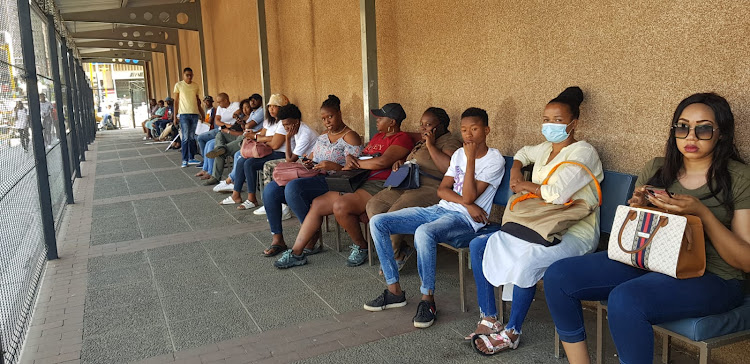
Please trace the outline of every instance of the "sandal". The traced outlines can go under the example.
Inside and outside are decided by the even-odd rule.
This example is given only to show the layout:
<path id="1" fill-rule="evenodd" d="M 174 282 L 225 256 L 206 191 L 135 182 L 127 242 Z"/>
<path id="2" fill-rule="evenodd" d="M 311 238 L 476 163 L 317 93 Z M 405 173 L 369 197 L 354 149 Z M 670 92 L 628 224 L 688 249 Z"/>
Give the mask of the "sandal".
<path id="1" fill-rule="evenodd" d="M 248 210 L 257 207 L 257 205 L 249 200 L 246 200 L 243 202 L 238 206 L 237 207 L 238 210 Z"/>
<path id="2" fill-rule="evenodd" d="M 288 250 L 288 247 L 284 245 L 280 245 L 272 244 L 267 250 L 262 253 L 266 257 L 273 257 L 284 251 Z"/>
<path id="3" fill-rule="evenodd" d="M 514 343 L 507 335 L 505 331 L 503 331 L 498 334 L 478 335 L 475 339 L 471 341 L 473 347 L 475 351 L 484 356 L 491 356 L 499 352 L 505 351 L 511 349 L 515 349 L 518 347 L 520 340 L 520 335 Z M 489 351 L 489 353 L 487 353 L 478 348 L 477 343 L 477 339 L 482 340 Z M 496 345 L 493 345 L 490 339 L 500 342 Z"/>
<path id="4" fill-rule="evenodd" d="M 504 325 L 500 320 L 493 322 L 483 319 L 476 324 L 481 325 L 488 327 L 491 331 L 490 335 L 491 334 L 496 334 L 500 332 L 504 329 Z M 464 338 L 466 340 L 472 340 L 478 335 L 488 335 L 486 334 L 477 334 L 475 331 Z"/>
<path id="5" fill-rule="evenodd" d="M 231 205 L 238 204 L 238 202 L 234 201 L 231 196 L 228 196 L 219 203 L 221 205 Z"/>

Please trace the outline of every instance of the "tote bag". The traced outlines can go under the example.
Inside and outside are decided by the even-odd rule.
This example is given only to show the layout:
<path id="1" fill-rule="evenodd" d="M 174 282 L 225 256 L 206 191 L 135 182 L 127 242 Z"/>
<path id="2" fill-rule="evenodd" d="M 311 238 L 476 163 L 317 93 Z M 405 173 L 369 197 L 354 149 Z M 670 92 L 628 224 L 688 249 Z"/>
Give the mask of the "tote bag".
<path id="1" fill-rule="evenodd" d="M 255 158 L 262 158 L 271 154 L 274 151 L 267 144 L 248 139 L 245 139 L 241 147 L 241 156 L 246 159 Z"/>
<path id="2" fill-rule="evenodd" d="M 602 203 L 602 196 L 601 187 L 595 175 L 582 163 L 570 161 L 563 161 L 552 168 L 542 185 L 546 185 L 551 177 L 562 164 L 572 164 L 580 167 L 590 175 L 597 188 L 599 204 L 595 206 L 589 206 L 587 202 L 581 199 L 570 201 L 564 204 L 553 204 L 547 203 L 539 196 L 533 193 L 523 193 L 512 195 L 503 215 L 501 230 L 519 238 L 530 242 L 550 246 L 557 244 L 567 229 L 592 213 Z"/>
<path id="3" fill-rule="evenodd" d="M 274 181 L 280 186 L 284 186 L 294 179 L 312 177 L 324 173 L 323 170 L 309 169 L 303 164 L 295 162 L 282 162 L 277 165 L 272 173 Z"/>
<path id="4" fill-rule="evenodd" d="M 706 265 L 704 232 L 701 220 L 697 216 L 669 214 L 663 210 L 639 207 L 618 206 L 615 216 L 608 245 L 608 258 L 641 269 L 662 273 L 678 279 L 699 277 L 704 274 Z"/>

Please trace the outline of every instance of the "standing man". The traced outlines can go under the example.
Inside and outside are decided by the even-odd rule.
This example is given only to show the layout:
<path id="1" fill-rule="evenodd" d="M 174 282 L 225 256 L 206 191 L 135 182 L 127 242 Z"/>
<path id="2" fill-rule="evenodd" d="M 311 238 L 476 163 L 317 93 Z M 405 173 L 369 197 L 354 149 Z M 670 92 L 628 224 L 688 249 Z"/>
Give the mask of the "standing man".
<path id="1" fill-rule="evenodd" d="M 41 117 L 43 128 L 43 137 L 45 146 L 49 149 L 54 141 L 54 124 L 53 113 L 54 107 L 46 98 L 46 93 L 40 93 L 39 97 Z"/>
<path id="2" fill-rule="evenodd" d="M 113 123 L 115 128 L 117 129 L 121 129 L 120 120 L 120 107 L 119 103 L 115 103 L 114 106 L 114 112 Z"/>
<path id="3" fill-rule="evenodd" d="M 18 131 L 22 147 L 28 153 L 29 142 L 28 123 L 29 112 L 25 107 L 22 101 L 18 100 L 13 113 L 15 120 L 15 127 Z"/>
<path id="4" fill-rule="evenodd" d="M 200 162 L 194 159 L 197 147 L 195 141 L 195 132 L 200 116 L 203 112 L 199 95 L 200 87 L 198 84 L 193 82 L 193 73 L 192 69 L 188 67 L 183 70 L 183 80 L 175 84 L 173 92 L 175 99 L 173 117 L 173 122 L 176 127 L 179 120 L 180 131 L 182 146 L 182 162 L 181 167 L 185 168 L 190 164 L 196 165 Z"/>

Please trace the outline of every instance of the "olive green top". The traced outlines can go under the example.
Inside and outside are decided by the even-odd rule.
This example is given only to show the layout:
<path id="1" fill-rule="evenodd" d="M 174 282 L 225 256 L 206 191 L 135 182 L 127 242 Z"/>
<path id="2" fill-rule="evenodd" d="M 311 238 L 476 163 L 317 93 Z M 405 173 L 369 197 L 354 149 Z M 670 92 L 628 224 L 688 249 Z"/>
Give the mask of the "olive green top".
<path id="1" fill-rule="evenodd" d="M 750 209 L 750 166 L 734 161 L 729 161 L 728 168 L 731 178 L 735 210 Z M 706 249 L 707 271 L 712 273 L 724 279 L 734 279 L 745 280 L 745 274 L 740 270 L 729 265 L 719 254 L 711 242 L 708 236 L 705 237 Z M 725 208 L 715 196 L 701 201 L 716 217 L 723 224 L 731 230 L 731 217 Z M 636 187 L 644 186 L 664 163 L 664 158 L 660 157 L 648 162 L 639 174 Z M 707 184 L 692 190 L 684 188 L 678 180 L 672 185 L 667 187 L 668 192 L 693 196 L 700 199 L 711 194 Z"/>

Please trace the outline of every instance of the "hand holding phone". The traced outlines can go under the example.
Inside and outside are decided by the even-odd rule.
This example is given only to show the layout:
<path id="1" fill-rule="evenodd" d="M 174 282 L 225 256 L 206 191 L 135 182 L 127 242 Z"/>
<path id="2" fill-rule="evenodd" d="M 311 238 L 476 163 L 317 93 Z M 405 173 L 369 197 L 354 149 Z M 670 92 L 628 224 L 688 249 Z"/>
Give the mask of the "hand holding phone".
<path id="1" fill-rule="evenodd" d="M 669 192 L 666 188 L 662 188 L 650 186 L 646 186 L 645 188 L 648 194 L 654 197 L 662 196 L 673 197 L 674 195 L 673 193 Z"/>

